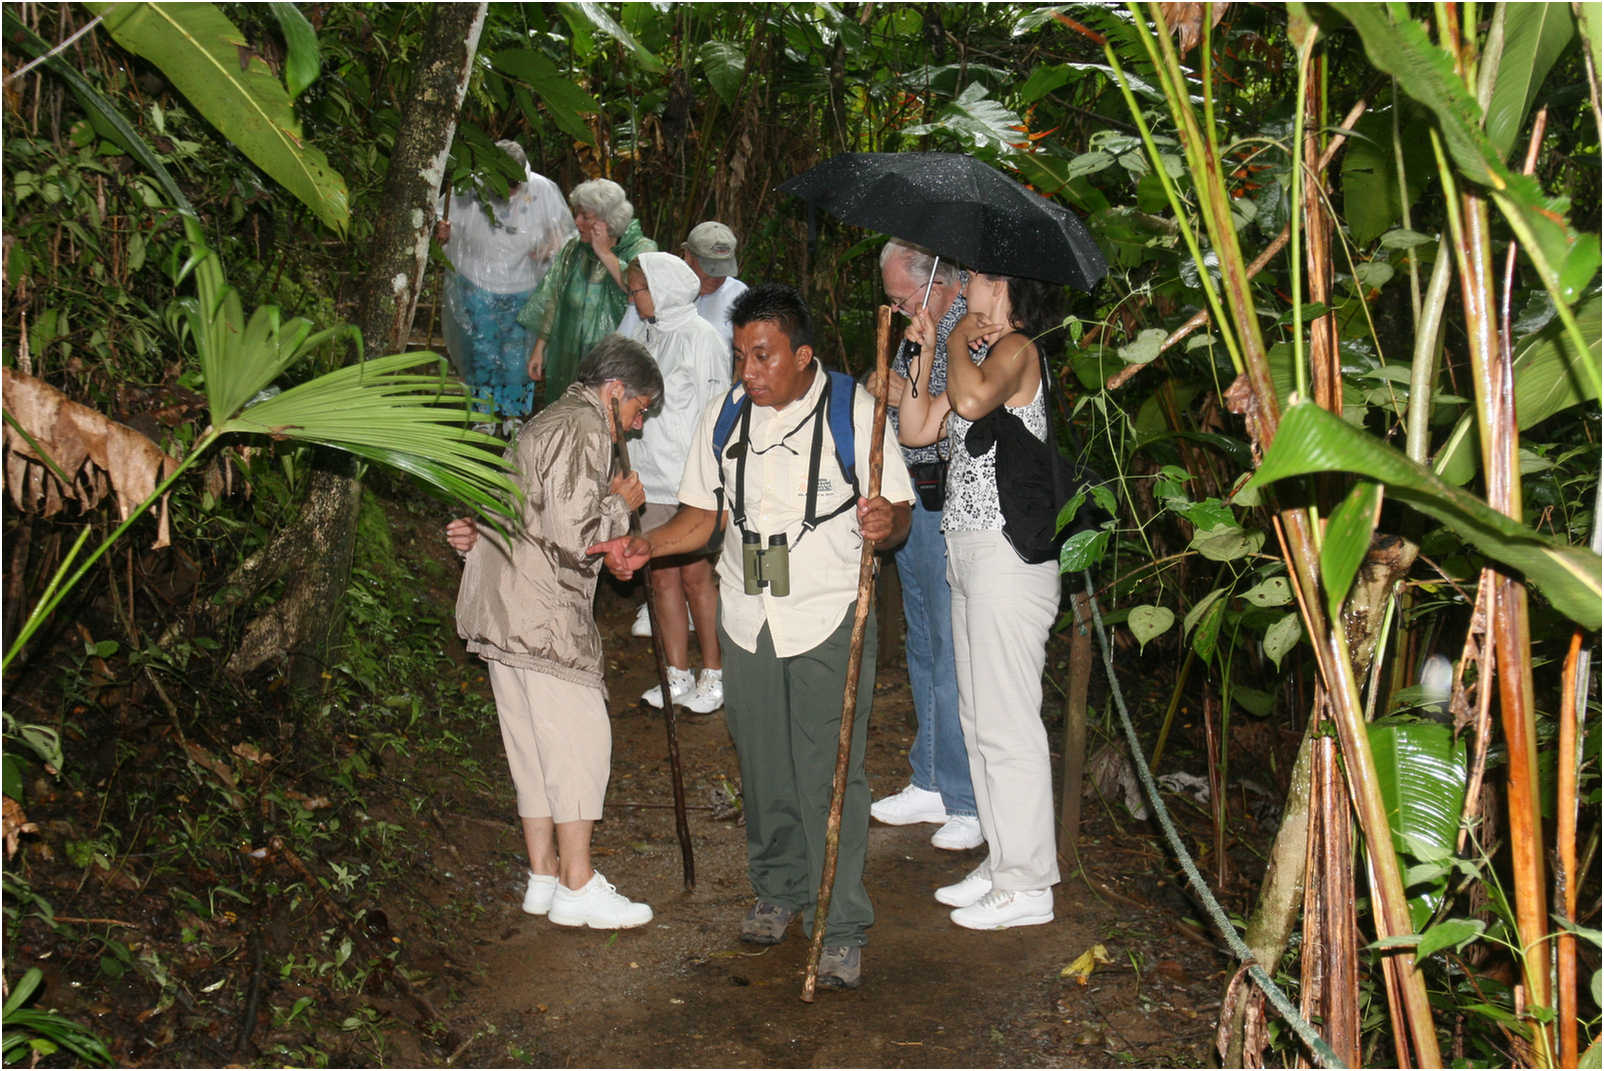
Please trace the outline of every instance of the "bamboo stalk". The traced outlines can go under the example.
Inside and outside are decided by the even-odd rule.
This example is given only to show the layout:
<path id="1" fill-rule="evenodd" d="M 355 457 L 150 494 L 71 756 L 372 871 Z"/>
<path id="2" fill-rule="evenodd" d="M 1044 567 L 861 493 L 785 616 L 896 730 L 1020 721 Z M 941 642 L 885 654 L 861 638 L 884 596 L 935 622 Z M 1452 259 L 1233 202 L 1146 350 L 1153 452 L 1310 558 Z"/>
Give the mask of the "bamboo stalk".
<path id="1" fill-rule="evenodd" d="M 847 777 L 850 764 L 863 647 L 873 590 L 875 542 L 864 538 L 860 555 L 858 590 L 843 695 L 837 757 L 826 828 L 825 851 L 801 998 L 809 1004 L 813 1001 L 838 860 L 841 823 Z M 883 443 L 887 412 L 887 391 L 892 308 L 883 305 L 878 308 L 876 338 L 875 409 L 869 459 L 869 475 L 866 497 L 872 500 L 879 496 L 883 463 Z"/>
<path id="2" fill-rule="evenodd" d="M 1580 874 L 1576 866 L 1578 713 L 1576 682 L 1583 638 L 1582 632 L 1578 629 L 1573 633 L 1564 666 L 1559 723 L 1556 798 L 1556 833 L 1557 863 L 1555 877 L 1555 907 L 1563 922 L 1574 924 Z M 1576 946 L 1574 934 L 1566 928 L 1558 934 L 1555 949 L 1557 960 L 1557 1013 L 1559 1063 L 1561 1067 L 1578 1067 L 1578 1005 Z"/>

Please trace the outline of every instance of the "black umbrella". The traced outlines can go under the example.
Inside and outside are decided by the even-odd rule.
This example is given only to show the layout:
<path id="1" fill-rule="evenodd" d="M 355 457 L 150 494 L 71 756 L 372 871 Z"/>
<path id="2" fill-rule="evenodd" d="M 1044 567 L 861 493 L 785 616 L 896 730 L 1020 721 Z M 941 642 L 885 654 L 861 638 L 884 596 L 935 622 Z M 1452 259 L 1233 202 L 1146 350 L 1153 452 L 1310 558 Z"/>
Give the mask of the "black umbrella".
<path id="1" fill-rule="evenodd" d="M 842 153 L 784 182 L 778 187 L 847 222 L 912 242 L 968 267 L 985 272 L 1060 282 L 1089 293 L 1106 272 L 1106 261 L 1082 222 L 1072 211 L 1035 193 L 988 165 L 962 153 Z"/>

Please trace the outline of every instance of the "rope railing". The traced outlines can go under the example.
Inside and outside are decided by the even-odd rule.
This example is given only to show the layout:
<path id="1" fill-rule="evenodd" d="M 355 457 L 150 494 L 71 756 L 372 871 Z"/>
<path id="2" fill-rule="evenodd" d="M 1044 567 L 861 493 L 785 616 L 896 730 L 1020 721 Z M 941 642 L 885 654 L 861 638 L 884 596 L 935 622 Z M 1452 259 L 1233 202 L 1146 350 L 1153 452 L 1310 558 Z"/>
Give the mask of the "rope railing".
<path id="1" fill-rule="evenodd" d="M 1112 653 L 1090 574 L 1084 573 L 1086 590 L 1110 688 L 1142 787 L 1170 846 L 1185 873 L 1189 885 L 1234 956 L 1246 965 L 1249 975 L 1265 994 L 1266 998 L 1325 1068 L 1342 1068 L 1346 1066 L 1310 1023 L 1257 962 L 1208 886 L 1182 841 L 1146 762 L 1113 667 Z"/>

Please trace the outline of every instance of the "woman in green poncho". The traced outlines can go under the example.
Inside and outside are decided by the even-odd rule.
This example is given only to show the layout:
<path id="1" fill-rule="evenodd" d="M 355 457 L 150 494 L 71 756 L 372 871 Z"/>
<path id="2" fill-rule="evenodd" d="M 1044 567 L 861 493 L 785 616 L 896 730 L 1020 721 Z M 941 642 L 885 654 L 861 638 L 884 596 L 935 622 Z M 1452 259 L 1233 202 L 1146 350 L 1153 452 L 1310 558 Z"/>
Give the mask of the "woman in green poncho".
<path id="1" fill-rule="evenodd" d="M 654 242 L 644 237 L 623 188 L 608 179 L 593 179 L 574 187 L 568 198 L 578 233 L 559 250 L 551 267 L 517 318 L 535 339 L 528 363 L 529 378 L 544 383 L 544 399 L 549 404 L 564 394 L 583 355 L 617 327 L 629 302 L 624 272 L 638 254 L 658 249 Z"/>

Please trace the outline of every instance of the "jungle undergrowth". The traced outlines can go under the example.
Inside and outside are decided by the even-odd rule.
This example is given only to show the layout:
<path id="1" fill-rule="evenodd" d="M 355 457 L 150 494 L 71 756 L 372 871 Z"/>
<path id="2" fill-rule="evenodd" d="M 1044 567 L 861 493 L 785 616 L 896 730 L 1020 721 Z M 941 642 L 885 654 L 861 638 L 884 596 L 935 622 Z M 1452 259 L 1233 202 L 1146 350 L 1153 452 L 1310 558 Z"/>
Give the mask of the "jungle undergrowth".
<path id="1" fill-rule="evenodd" d="M 106 647 L 63 665 L 52 681 L 75 718 L 74 760 L 55 778 L 34 762 L 26 766 L 30 818 L 38 828 L 6 866 L 3 922 L 8 982 L 41 971 L 24 1005 L 92 1031 L 115 1063 L 347 1066 L 441 1062 L 460 1042 L 422 991 L 437 971 L 453 966 L 449 936 L 482 915 L 477 890 L 440 816 L 494 808 L 482 745 L 494 719 L 478 661 L 462 659 L 453 634 L 453 583 L 437 533 L 441 508 L 395 479 L 371 473 L 364 497 L 341 646 L 312 700 L 290 696 L 273 674 L 234 683 L 196 666 L 166 682 L 179 716 L 116 707 L 106 678 L 135 672 Z M 33 1050 L 47 1058 L 60 1041 L 35 1032 Z"/>

